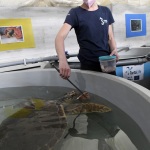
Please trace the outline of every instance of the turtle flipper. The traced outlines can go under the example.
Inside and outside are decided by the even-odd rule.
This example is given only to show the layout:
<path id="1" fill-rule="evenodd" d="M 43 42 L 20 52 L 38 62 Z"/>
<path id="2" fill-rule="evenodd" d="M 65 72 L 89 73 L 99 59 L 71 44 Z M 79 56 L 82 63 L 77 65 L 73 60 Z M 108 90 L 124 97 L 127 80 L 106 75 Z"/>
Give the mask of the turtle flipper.
<path id="1" fill-rule="evenodd" d="M 65 108 L 65 112 L 71 114 L 86 113 L 91 113 L 95 112 L 104 113 L 112 111 L 112 109 L 104 105 L 96 103 L 77 103 L 79 104 L 75 104 L 69 105 L 69 106 Z"/>

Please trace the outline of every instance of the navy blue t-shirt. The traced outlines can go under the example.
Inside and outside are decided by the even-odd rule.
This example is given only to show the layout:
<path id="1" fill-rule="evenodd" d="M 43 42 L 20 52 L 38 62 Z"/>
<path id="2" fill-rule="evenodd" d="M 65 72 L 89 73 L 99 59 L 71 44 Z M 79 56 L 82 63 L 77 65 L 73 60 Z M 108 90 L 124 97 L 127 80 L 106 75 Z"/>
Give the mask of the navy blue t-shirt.
<path id="1" fill-rule="evenodd" d="M 108 43 L 109 38 L 108 37 L 108 29 L 109 25 L 113 23 L 114 21 L 111 11 L 107 7 L 103 6 L 98 6 L 98 9 L 94 11 L 88 11 L 79 6 L 71 9 L 66 17 L 65 22 L 66 23 L 70 24 L 75 31 L 77 38 L 78 43 L 80 48 L 79 51 L 78 57 L 81 63 L 85 63 L 83 62 L 86 61 L 98 62 L 98 58 L 99 56 L 108 55 L 110 54 L 110 51 Z"/>

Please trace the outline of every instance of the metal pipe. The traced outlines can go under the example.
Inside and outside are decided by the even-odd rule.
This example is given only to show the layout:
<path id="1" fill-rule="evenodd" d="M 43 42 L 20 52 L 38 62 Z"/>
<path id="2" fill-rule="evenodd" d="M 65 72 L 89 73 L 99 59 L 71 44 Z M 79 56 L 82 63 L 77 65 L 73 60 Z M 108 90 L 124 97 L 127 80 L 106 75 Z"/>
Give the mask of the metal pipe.
<path id="1" fill-rule="evenodd" d="M 47 61 L 56 61 L 60 60 L 58 58 L 58 56 L 51 56 L 47 57 L 35 58 L 29 59 L 25 59 L 17 61 L 12 62 L 2 63 L 0 64 L 0 68 L 13 66 L 20 65 L 25 65 L 35 63 Z M 141 64 L 146 62 L 149 61 L 150 61 L 150 53 L 145 56 L 139 58 L 123 59 L 118 61 L 116 65 L 117 66 L 135 65 Z M 71 66 L 71 68 L 78 69 L 80 68 L 80 62 L 69 62 Z M 66 54 L 66 57 L 67 59 L 71 57 L 77 57 L 77 54 Z"/>
<path id="2" fill-rule="evenodd" d="M 20 61 L 15 61 L 11 62 L 3 63 L 0 64 L 0 68 L 13 66 L 20 65 L 26 65 L 32 63 L 36 63 L 44 61 L 54 60 L 58 60 L 58 57 L 57 56 L 53 56 L 51 57 L 37 58 L 28 59 L 18 60 Z"/>
<path id="3" fill-rule="evenodd" d="M 130 48 L 131 47 L 128 46 L 119 48 L 118 49 L 117 51 L 120 52 L 125 50 L 126 51 L 130 50 Z"/>
<path id="4" fill-rule="evenodd" d="M 142 64 L 148 61 L 147 58 L 143 57 L 145 58 L 139 58 L 131 59 L 121 60 L 117 62 L 116 66 L 121 66 L 134 65 Z"/>
<path id="5" fill-rule="evenodd" d="M 150 45 L 143 45 L 140 47 L 150 47 Z"/>
<path id="6" fill-rule="evenodd" d="M 13 66 L 20 65 L 25 65 L 35 63 L 46 61 L 57 61 L 58 60 L 58 56 L 51 56 L 47 57 L 35 58 L 29 59 L 25 59 L 17 61 L 2 63 L 0 63 L 0 68 Z M 71 57 L 75 57 L 78 55 L 76 54 L 69 54 L 71 55 L 67 54 L 66 53 L 66 57 L 67 59 Z"/>
<path id="7" fill-rule="evenodd" d="M 117 67 L 121 66 L 136 65 L 145 63 L 149 61 L 150 61 L 150 54 L 148 54 L 148 55 L 142 58 L 137 58 L 127 59 L 119 60 L 116 64 Z M 80 69 L 80 62 L 69 62 L 69 64 L 70 68 L 75 69 Z"/>

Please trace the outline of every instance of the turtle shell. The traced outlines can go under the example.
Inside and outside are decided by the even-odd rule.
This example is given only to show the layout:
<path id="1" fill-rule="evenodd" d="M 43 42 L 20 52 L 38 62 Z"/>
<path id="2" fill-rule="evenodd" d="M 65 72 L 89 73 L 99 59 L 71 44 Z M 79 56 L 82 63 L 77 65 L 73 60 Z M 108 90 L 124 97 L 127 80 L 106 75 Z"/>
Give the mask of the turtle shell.
<path id="1" fill-rule="evenodd" d="M 67 123 L 66 118 L 63 107 L 62 105 L 58 105 L 53 102 L 49 103 L 50 104 L 45 107 L 46 106 L 40 106 L 39 108 L 35 107 L 35 109 L 29 107 L 25 108 L 22 109 L 8 118 L 4 120 L 0 126 L 0 149 L 3 150 L 48 150 L 52 149 L 54 145 L 58 142 L 64 132 L 65 128 L 67 127 Z M 36 103 L 41 100 L 36 101 Z"/>
<path id="2" fill-rule="evenodd" d="M 80 96 L 75 92 L 71 91 L 62 97 L 55 100 L 51 100 L 33 99 L 28 101 L 24 103 L 18 104 L 18 106 L 14 106 L 14 109 L 19 106 L 23 107 L 21 109 L 3 121 L 0 126 L 0 150 L 52 150 L 55 145 L 61 138 L 64 133 L 67 126 L 67 121 L 66 114 L 74 114 L 85 113 L 100 112 L 102 113 L 111 111 L 112 110 L 108 107 L 103 105 L 92 103 L 83 102 L 79 101 Z M 84 98 L 85 100 L 85 95 Z"/>

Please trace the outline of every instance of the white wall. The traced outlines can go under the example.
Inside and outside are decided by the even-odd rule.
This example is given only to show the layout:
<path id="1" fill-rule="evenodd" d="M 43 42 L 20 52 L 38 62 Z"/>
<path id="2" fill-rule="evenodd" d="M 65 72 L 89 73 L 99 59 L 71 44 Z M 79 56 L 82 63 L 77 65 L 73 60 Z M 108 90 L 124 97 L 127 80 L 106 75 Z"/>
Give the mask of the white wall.
<path id="1" fill-rule="evenodd" d="M 16 0 L 18 1 L 14 0 L 0 0 L 0 7 L 3 6 L 19 6 L 17 7 L 22 6 L 31 6 L 36 7 L 38 6 L 47 7 L 51 6 L 56 7 L 60 6 L 62 7 L 66 6 L 71 7 L 79 5 L 84 1 L 82 0 Z M 143 5 L 147 6 L 150 5 L 150 0 L 96 0 L 99 5 L 103 5 L 116 4 L 127 4 L 135 6 L 145 6 Z"/>
<path id="2" fill-rule="evenodd" d="M 0 58 L 0 63 L 7 62 L 24 59 L 25 58 L 35 58 L 56 55 L 55 48 L 54 40 L 58 31 L 63 23 L 66 15 L 69 10 L 72 7 L 22 7 L 18 8 L 14 7 L 0 7 L 0 19 L 3 18 L 25 18 L 23 17 L 31 18 L 32 22 L 33 29 L 36 46 L 35 48 L 24 49 L 3 51 L 0 52 L 1 57 Z M 133 6 L 118 4 L 116 4 L 111 6 L 112 11 L 115 21 L 113 28 L 114 28 L 114 33 L 117 44 L 118 47 L 125 46 L 138 47 L 144 44 L 150 43 L 149 41 L 150 37 L 150 8 L 148 7 L 141 6 L 137 7 Z M 125 29 L 125 14 L 127 13 L 146 13 L 147 21 L 147 35 L 138 37 L 126 38 Z M 66 47 L 66 51 L 68 51 L 71 53 L 77 53 L 78 51 L 78 46 L 74 32 L 74 30 L 72 30 L 69 34 L 65 42 Z"/>
<path id="3" fill-rule="evenodd" d="M 115 38 L 117 42 L 118 47 L 123 46 L 137 47 L 146 44 L 150 44 L 150 25 L 149 27 L 150 21 L 150 7 L 142 6 L 137 6 L 139 7 L 128 5 L 116 4 L 112 6 L 112 10 L 115 21 L 114 26 L 114 30 Z M 147 31 L 147 35 L 145 36 L 140 36 L 136 37 L 126 38 L 126 29 L 125 14 L 146 14 L 146 19 L 147 25 L 146 23 Z"/>
<path id="4" fill-rule="evenodd" d="M 0 53 L 1 57 L 0 58 L 0 62 L 12 61 L 20 59 L 29 58 L 34 58 L 50 56 L 56 55 L 55 49 L 55 45 L 54 41 L 57 33 L 64 21 L 66 15 L 70 8 L 58 8 L 54 7 L 48 8 L 17 8 L 19 9 L 13 8 L 2 8 L 4 7 L 0 8 L 0 19 L 3 18 L 31 18 L 33 30 L 35 41 L 36 47 L 34 48 L 14 50 L 2 51 Z M 74 51 L 78 51 L 78 45 L 75 36 L 74 31 L 72 30 L 67 38 L 65 43 L 66 45 L 66 50 L 70 51 L 72 54 Z"/>

